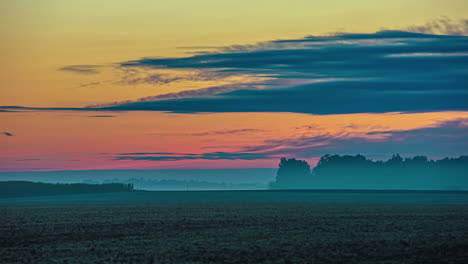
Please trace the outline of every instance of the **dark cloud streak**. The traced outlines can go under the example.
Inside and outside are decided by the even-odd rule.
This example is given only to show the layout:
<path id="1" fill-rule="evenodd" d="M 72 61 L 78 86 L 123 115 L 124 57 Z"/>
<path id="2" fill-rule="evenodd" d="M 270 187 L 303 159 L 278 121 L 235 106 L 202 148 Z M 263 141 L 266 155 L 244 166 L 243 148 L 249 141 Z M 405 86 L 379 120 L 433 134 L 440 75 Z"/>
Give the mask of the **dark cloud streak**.
<path id="1" fill-rule="evenodd" d="M 259 129 L 237 129 L 233 130 L 230 130 L 214 131 L 198 133 L 193 133 L 190 135 L 195 136 L 204 136 L 219 135 L 223 135 L 242 134 L 251 133 L 262 132 L 266 132 L 269 130 Z"/>
<path id="2" fill-rule="evenodd" d="M 160 161 L 169 161 L 192 160 L 248 160 L 269 159 L 274 157 L 267 155 L 255 153 L 242 153 L 220 152 L 210 152 L 208 153 L 195 154 L 191 153 L 121 153 L 113 157 L 113 160 L 119 160 Z"/>
<path id="3" fill-rule="evenodd" d="M 65 71 L 81 74 L 96 74 L 100 72 L 96 69 L 102 66 L 94 65 L 70 65 L 61 68 L 58 70 Z"/>
<path id="4" fill-rule="evenodd" d="M 89 117 L 102 118 L 106 118 L 117 117 L 113 115 L 93 115 L 91 116 L 86 116 Z"/>

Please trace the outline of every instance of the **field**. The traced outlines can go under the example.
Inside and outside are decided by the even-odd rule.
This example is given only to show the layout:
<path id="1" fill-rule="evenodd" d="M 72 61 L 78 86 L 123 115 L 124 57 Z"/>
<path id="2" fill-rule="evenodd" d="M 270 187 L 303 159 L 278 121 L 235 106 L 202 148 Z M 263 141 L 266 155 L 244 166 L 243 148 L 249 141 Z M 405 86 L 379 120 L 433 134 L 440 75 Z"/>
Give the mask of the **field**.
<path id="1" fill-rule="evenodd" d="M 468 194 L 464 192 L 330 192 L 323 191 L 300 192 L 145 192 L 6 199 L 0 199 L 0 263 L 468 263 Z"/>

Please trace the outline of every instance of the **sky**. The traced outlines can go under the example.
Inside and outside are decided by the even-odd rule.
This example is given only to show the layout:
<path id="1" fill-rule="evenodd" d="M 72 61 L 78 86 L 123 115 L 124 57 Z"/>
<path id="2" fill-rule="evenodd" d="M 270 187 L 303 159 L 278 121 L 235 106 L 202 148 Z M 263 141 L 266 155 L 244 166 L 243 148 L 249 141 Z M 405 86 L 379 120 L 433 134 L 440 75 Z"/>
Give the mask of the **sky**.
<path id="1" fill-rule="evenodd" d="M 386 159 L 396 152 L 404 156 L 426 155 L 431 158 L 454 157 L 467 154 L 468 144 L 468 4 L 466 0 L 415 0 L 411 1 L 343 0 L 313 1 L 299 0 L 281 1 L 239 0 L 235 1 L 191 0 L 158 1 L 140 0 L 65 1 L 57 0 L 4 0 L 0 5 L 0 171 L 38 171 L 59 170 L 276 168 L 280 157 L 294 157 L 307 160 L 313 165 L 324 154 L 363 154 L 372 159 Z"/>

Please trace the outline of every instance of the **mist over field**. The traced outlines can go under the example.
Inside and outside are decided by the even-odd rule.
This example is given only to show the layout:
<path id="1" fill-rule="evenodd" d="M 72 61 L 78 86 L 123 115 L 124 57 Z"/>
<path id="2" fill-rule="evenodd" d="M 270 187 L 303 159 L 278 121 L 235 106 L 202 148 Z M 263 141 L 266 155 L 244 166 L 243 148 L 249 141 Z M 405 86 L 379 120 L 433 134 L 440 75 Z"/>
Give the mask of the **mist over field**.
<path id="1" fill-rule="evenodd" d="M 259 168 L 254 169 L 154 170 L 113 170 L 18 172 L 0 172 L 0 181 L 27 181 L 51 183 L 85 183 L 90 184 L 117 183 L 132 184 L 136 190 L 252 190 L 279 189 L 339 189 L 398 190 L 468 190 L 468 156 L 462 156 L 458 158 L 446 158 L 438 160 L 430 160 L 424 156 L 419 156 L 404 158 L 397 154 L 385 161 L 367 159 L 364 155 L 328 155 L 322 156 L 317 165 L 313 168 L 304 160 L 281 158 L 278 169 Z"/>
<path id="2" fill-rule="evenodd" d="M 269 188 L 269 184 L 275 180 L 276 169 L 255 169 L 251 171 L 242 169 L 243 170 L 229 170 L 229 178 L 215 176 L 220 175 L 224 176 L 222 172 L 205 173 L 208 170 L 190 170 L 190 172 L 173 170 L 168 173 L 156 170 L 148 171 L 76 171 L 44 172 L 0 172 L 0 181 L 25 181 L 55 183 L 85 183 L 90 184 L 113 183 L 132 183 L 137 190 L 187 190 L 187 183 L 189 190 L 264 190 Z M 331 178 L 314 178 L 301 189 L 364 189 L 387 190 L 468 190 L 468 177 L 452 177 L 448 175 L 442 175 L 435 177 L 427 177 L 423 175 L 416 175 L 412 178 L 404 177 L 385 179 L 382 175 L 353 177 L 344 175 Z M 189 177 L 193 175 L 201 175 L 198 177 Z M 252 181 L 248 178 L 252 176 Z"/>
<path id="3" fill-rule="evenodd" d="M 254 169 L 210 169 L 188 170 L 95 170 L 89 171 L 85 170 L 79 171 L 37 171 L 15 172 L 0 172 L 0 181 L 14 181 L 18 180 L 39 182 L 56 183 L 88 183 L 92 184 L 118 182 L 123 183 L 133 183 L 135 188 L 145 190 L 186 190 L 188 182 L 190 190 L 204 189 L 202 190 L 237 189 L 266 189 L 269 182 L 274 180 L 276 169 L 262 168 L 256 168 Z"/>

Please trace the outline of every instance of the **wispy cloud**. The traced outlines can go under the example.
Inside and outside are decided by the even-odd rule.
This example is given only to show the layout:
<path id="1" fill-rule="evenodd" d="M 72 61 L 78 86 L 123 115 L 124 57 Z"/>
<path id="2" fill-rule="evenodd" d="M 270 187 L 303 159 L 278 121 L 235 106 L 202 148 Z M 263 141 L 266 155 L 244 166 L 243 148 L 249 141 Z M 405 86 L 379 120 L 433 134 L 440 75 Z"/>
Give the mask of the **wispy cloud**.
<path id="1" fill-rule="evenodd" d="M 222 72 L 199 71 L 191 72 L 186 72 L 174 71 L 170 73 L 164 72 L 154 72 L 125 67 L 120 69 L 120 80 L 117 82 L 121 84 L 132 85 L 144 84 L 157 85 L 162 85 L 182 81 L 210 81 L 222 79 L 228 77 L 232 75 L 232 73 Z"/>
<path id="2" fill-rule="evenodd" d="M 98 68 L 102 66 L 94 65 L 70 65 L 61 68 L 58 70 L 82 74 L 95 74 L 99 73 Z"/>
<path id="3" fill-rule="evenodd" d="M 406 29 L 409 31 L 427 34 L 435 34 L 456 35 L 468 35 L 468 19 L 453 20 L 447 17 L 443 17 L 423 24 L 410 26 Z"/>
<path id="4" fill-rule="evenodd" d="M 242 128 L 243 129 L 222 130 L 209 131 L 193 133 L 151 133 L 147 135 L 168 136 L 172 136 L 176 137 L 185 136 L 201 136 L 199 137 L 208 136 L 229 135 L 239 135 L 243 136 L 253 134 L 270 132 L 271 130 L 264 129 Z"/>
<path id="5" fill-rule="evenodd" d="M 318 157 L 325 154 L 342 153 L 354 154 L 358 153 L 365 154 L 371 157 L 382 157 L 390 153 L 399 153 L 407 155 L 417 155 L 422 154 L 436 157 L 443 156 L 450 156 L 465 155 L 468 147 L 468 119 L 464 118 L 438 122 L 427 127 L 405 130 L 393 130 L 383 127 L 376 127 L 370 131 L 356 131 L 347 127 L 337 131 L 318 130 L 314 129 L 314 133 L 307 132 L 302 135 L 288 135 L 274 139 L 265 140 L 259 144 L 234 147 L 234 151 L 224 152 L 189 153 L 161 152 L 147 152 L 119 153 L 111 154 L 112 160 L 169 161 L 194 160 L 254 160 L 275 159 L 282 156 L 305 158 Z M 230 130 L 214 132 L 218 134 L 240 133 L 234 130 Z M 199 135 L 211 135 L 214 133 L 201 133 Z"/>
<path id="6" fill-rule="evenodd" d="M 178 92 L 161 94 L 160 95 L 143 97 L 136 100 L 120 101 L 113 102 L 100 104 L 95 104 L 87 106 L 85 108 L 99 108 L 117 106 L 124 104 L 132 103 L 145 102 L 150 102 L 162 100 L 166 100 L 188 98 L 200 98 L 207 97 L 218 94 L 225 93 L 242 89 L 258 89 L 260 85 L 256 84 L 228 84 L 226 85 L 216 86 L 204 88 L 190 90 L 186 90 Z"/>
<path id="7" fill-rule="evenodd" d="M 92 115 L 90 116 L 86 116 L 89 117 L 103 118 L 107 118 L 116 117 L 113 115 Z"/>
<path id="8" fill-rule="evenodd" d="M 222 152 L 210 152 L 208 153 L 195 154 L 191 153 L 121 153 L 113 157 L 113 160 L 135 160 L 158 161 L 168 161 L 191 160 L 248 160 L 269 159 L 274 157 L 267 155 L 256 153 L 244 153 Z"/>
<path id="9" fill-rule="evenodd" d="M 314 157 L 329 153 L 400 153 L 433 155 L 437 156 L 450 155 L 464 155 L 468 146 L 468 119 L 456 119 L 452 120 L 439 122 L 432 126 L 408 130 L 392 130 L 386 129 L 357 134 L 345 130 L 332 133 L 327 132 L 293 138 L 282 138 L 270 140 L 265 140 L 262 144 L 242 147 L 240 151 L 247 152 L 260 153 L 266 155 L 288 155 L 298 157 Z"/>
<path id="10" fill-rule="evenodd" d="M 225 135 L 240 134 L 253 133 L 262 132 L 266 132 L 269 130 L 261 129 L 237 129 L 233 130 L 229 130 L 213 131 L 198 133 L 193 133 L 190 135 L 195 136 L 201 136 L 220 135 Z"/>

